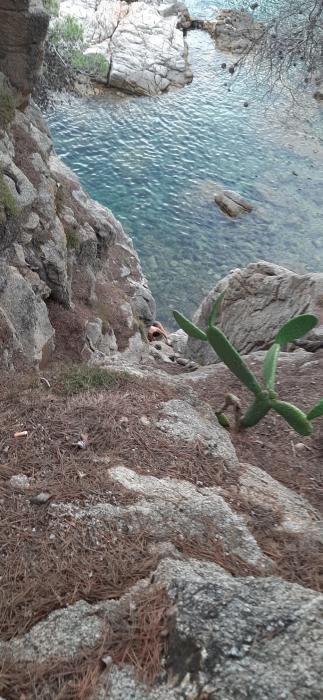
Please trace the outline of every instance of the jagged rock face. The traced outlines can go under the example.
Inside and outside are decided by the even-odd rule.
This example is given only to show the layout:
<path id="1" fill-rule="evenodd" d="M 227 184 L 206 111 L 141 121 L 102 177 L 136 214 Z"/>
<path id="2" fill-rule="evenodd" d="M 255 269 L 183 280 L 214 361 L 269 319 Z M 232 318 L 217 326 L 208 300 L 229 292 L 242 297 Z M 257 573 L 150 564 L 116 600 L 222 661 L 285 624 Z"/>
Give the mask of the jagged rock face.
<path id="1" fill-rule="evenodd" d="M 3 261 L 3 278 L 7 278 L 10 270 L 15 270 L 16 296 L 18 306 L 20 301 L 27 318 L 30 313 L 34 320 L 37 342 L 25 342 L 21 319 L 12 312 L 8 317 L 15 330 L 11 334 L 23 355 L 30 361 L 40 361 L 42 356 L 41 347 L 48 347 L 49 338 L 53 339 L 54 331 L 49 322 L 45 301 L 54 301 L 67 309 L 73 309 L 83 328 L 87 348 L 83 359 L 90 359 L 93 353 L 109 354 L 135 346 L 131 338 L 137 337 L 136 349 L 140 349 L 141 342 L 137 324 L 140 319 L 148 326 L 154 318 L 155 310 L 154 301 L 143 277 L 138 259 L 131 242 L 111 212 L 89 198 L 80 186 L 78 179 L 55 155 L 49 133 L 39 111 L 33 106 L 28 106 L 24 112 L 17 110 L 9 129 L 0 136 L 0 168 L 4 187 L 14 203 L 15 209 L 7 214 L 1 224 L 0 251 Z M 96 334 L 87 333 L 86 326 L 92 319 L 101 319 L 100 332 L 96 342 Z M 8 315 L 7 303 L 4 299 L 4 283 L 0 289 L 0 309 Z M 14 348 L 12 344 L 11 350 L 7 348 L 5 365 L 10 366 Z M 25 307 L 25 296 L 19 293 L 28 286 L 28 313 Z"/>
<path id="2" fill-rule="evenodd" d="M 280 266 L 265 262 L 250 263 L 246 268 L 235 270 L 217 284 L 204 299 L 193 318 L 195 323 L 204 329 L 214 301 L 222 291 L 226 290 L 221 306 L 219 318 L 219 325 L 241 354 L 247 354 L 255 350 L 261 350 L 269 347 L 281 325 L 294 316 L 306 312 L 315 313 L 319 318 L 319 326 L 303 340 L 298 343 L 309 350 L 317 349 L 323 342 L 323 275 L 319 273 L 300 275 Z M 187 355 L 204 365 L 217 362 L 217 357 L 210 344 L 189 338 L 187 345 Z"/>
<path id="3" fill-rule="evenodd" d="M 48 24 L 48 16 L 45 12 L 41 0 L 2 0 L 0 7 L 0 70 L 6 74 L 14 87 L 18 90 L 18 100 L 24 102 L 28 99 L 33 87 L 34 80 L 41 65 L 43 53 L 43 43 L 46 35 Z"/>
<path id="4" fill-rule="evenodd" d="M 264 33 L 264 25 L 260 22 L 256 21 L 251 13 L 242 8 L 240 9 L 218 9 L 215 19 L 203 21 L 203 28 L 207 30 L 215 41 L 218 48 L 222 51 L 226 51 L 236 53 L 243 53 L 249 51 Z"/>
<path id="5" fill-rule="evenodd" d="M 236 700 L 246 698 L 257 700 L 285 700 L 298 696 L 304 700 L 319 700 L 323 689 L 321 672 L 322 652 L 319 641 L 322 637 L 322 613 L 323 597 L 314 592 L 276 578 L 258 579 L 252 577 L 244 578 L 232 578 L 217 567 L 198 562 L 173 562 L 171 566 L 166 560 L 160 567 L 160 574 L 164 573 L 172 599 L 176 601 L 177 610 L 169 645 L 168 658 L 168 668 L 179 681 L 187 676 L 204 685 L 205 695 L 198 696 L 220 700 Z M 299 688 L 299 695 L 294 695 L 295 688 Z"/>
<path id="6" fill-rule="evenodd" d="M 130 4 L 119 0 L 108 1 L 102 0 L 96 3 L 90 3 L 85 0 L 62 0 L 60 12 L 61 16 L 71 15 L 77 18 L 83 26 L 86 40 L 90 46 L 88 52 L 102 53 L 108 60 L 110 67 L 108 78 L 108 85 L 138 95 L 154 95 L 165 91 L 172 87 L 182 87 L 192 81 L 192 73 L 188 60 L 188 50 L 182 30 L 177 27 L 182 21 L 183 5 L 179 3 L 158 6 L 158 3 L 134 2 Z"/>

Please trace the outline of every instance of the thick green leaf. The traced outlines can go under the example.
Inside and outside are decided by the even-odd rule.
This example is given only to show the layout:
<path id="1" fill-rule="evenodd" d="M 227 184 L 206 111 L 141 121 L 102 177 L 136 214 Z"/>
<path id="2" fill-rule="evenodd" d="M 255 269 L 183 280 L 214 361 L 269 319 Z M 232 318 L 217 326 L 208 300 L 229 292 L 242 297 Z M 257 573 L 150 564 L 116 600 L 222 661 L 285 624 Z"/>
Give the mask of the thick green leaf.
<path id="1" fill-rule="evenodd" d="M 306 415 L 302 411 L 292 404 L 284 401 L 275 400 L 271 400 L 271 407 L 279 413 L 289 424 L 297 432 L 302 435 L 307 436 L 311 434 L 313 428 Z"/>
<path id="2" fill-rule="evenodd" d="M 274 390 L 275 384 L 276 372 L 277 366 L 277 362 L 280 350 L 280 345 L 276 342 L 267 352 L 264 360 L 263 371 L 263 375 L 266 386 L 269 390 Z"/>
<path id="3" fill-rule="evenodd" d="M 208 326 L 213 326 L 216 322 L 219 311 L 223 298 L 225 294 L 225 289 L 218 297 L 212 306 L 211 312 L 209 316 L 208 322 Z"/>
<path id="4" fill-rule="evenodd" d="M 270 401 L 267 396 L 260 396 L 251 404 L 245 413 L 240 420 L 240 426 L 243 428 L 247 428 L 251 427 L 255 425 L 267 414 L 271 407 Z"/>
<path id="5" fill-rule="evenodd" d="M 220 425 L 224 428 L 228 430 L 230 429 L 230 422 L 226 415 L 225 414 L 221 412 L 218 412 L 215 414 Z"/>
<path id="6" fill-rule="evenodd" d="M 277 343 L 281 346 L 285 346 L 286 344 L 295 340 L 303 336 L 311 330 L 316 326 L 318 322 L 318 318 L 311 314 L 304 314 L 295 317 L 291 319 L 282 326 L 275 338 L 275 343 Z"/>
<path id="7" fill-rule="evenodd" d="M 174 309 L 173 313 L 174 317 L 180 328 L 186 332 L 188 336 L 199 340 L 206 341 L 207 337 L 206 333 L 204 332 L 184 316 L 180 313 Z"/>
<path id="8" fill-rule="evenodd" d="M 323 399 L 320 399 L 310 410 L 307 414 L 307 419 L 310 420 L 320 417 L 323 415 Z"/>
<path id="9" fill-rule="evenodd" d="M 257 396 L 262 395 L 262 390 L 255 377 L 242 359 L 237 351 L 219 328 L 210 325 L 207 330 L 207 338 L 220 359 L 222 360 L 231 371 L 247 388 Z"/>

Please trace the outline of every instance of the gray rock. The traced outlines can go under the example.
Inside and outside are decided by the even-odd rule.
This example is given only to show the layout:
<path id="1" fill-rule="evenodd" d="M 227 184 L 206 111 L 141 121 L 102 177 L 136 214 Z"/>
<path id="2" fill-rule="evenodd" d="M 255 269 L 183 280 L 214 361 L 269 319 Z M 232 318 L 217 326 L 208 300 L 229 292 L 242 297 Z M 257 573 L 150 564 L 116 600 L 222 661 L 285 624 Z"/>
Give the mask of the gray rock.
<path id="1" fill-rule="evenodd" d="M 177 330 L 179 331 L 174 332 L 169 335 L 169 340 L 175 352 L 181 355 L 185 355 L 185 351 L 187 343 L 187 336 L 185 332 L 181 329 Z"/>
<path id="2" fill-rule="evenodd" d="M 35 78 L 40 69 L 43 53 L 43 47 L 48 25 L 48 17 L 44 10 L 42 0 L 20 0 L 16 3 L 11 0 L 2 0 L 0 8 L 0 44 L 1 48 L 0 61 L 0 70 L 6 74 L 14 87 L 18 90 L 18 103 L 25 103 L 28 99 L 33 87 Z"/>
<path id="3" fill-rule="evenodd" d="M 136 2 L 130 4 L 117 0 L 108 3 L 102 0 L 92 6 L 85 0 L 62 0 L 60 8 L 61 16 L 73 15 L 84 25 L 85 37 L 89 46 L 87 53 L 102 53 L 107 59 L 110 66 L 108 77 L 108 84 L 126 92 L 141 95 L 153 95 L 163 92 L 171 87 L 181 87 L 192 81 L 192 72 L 187 58 L 188 50 L 182 31 L 176 26 L 183 26 L 184 16 L 182 2 L 160 7 L 156 3 Z"/>
<path id="4" fill-rule="evenodd" d="M 14 488 L 25 490 L 27 490 L 31 487 L 30 480 L 25 474 L 16 474 L 11 477 L 9 482 L 13 489 Z"/>
<path id="5" fill-rule="evenodd" d="M 175 560 L 163 560 L 157 570 L 157 580 L 166 582 L 169 595 L 176 604 L 176 611 L 169 640 L 167 663 L 168 672 L 175 686 L 188 675 L 197 689 L 208 688 L 210 694 L 206 696 L 218 700 L 295 700 L 296 695 L 300 700 L 319 700 L 323 692 L 323 680 L 321 671 L 323 662 L 323 595 L 277 578 L 234 578 L 217 567 L 200 562 L 183 562 Z"/>
<path id="6" fill-rule="evenodd" d="M 103 333 L 103 324 L 101 318 L 96 318 L 87 322 L 85 330 L 85 339 L 91 351 L 98 351 L 104 355 L 109 356 L 117 352 L 117 342 L 112 328 Z"/>
<path id="7" fill-rule="evenodd" d="M 135 314 L 137 315 L 140 320 L 142 320 L 146 327 L 153 325 L 156 317 L 156 304 L 154 299 L 148 287 L 142 285 L 138 285 L 135 292 L 132 302 Z"/>
<path id="8" fill-rule="evenodd" d="M 221 210 L 230 217 L 235 218 L 245 213 L 251 212 L 253 208 L 251 204 L 243 197 L 238 193 L 231 190 L 224 190 L 219 187 L 216 191 L 214 196 L 214 200 L 218 205 Z"/>
<path id="9" fill-rule="evenodd" d="M 42 359 L 43 351 L 53 349 L 54 331 L 49 320 L 46 305 L 39 295 L 35 294 L 31 287 L 20 274 L 17 269 L 0 262 L 0 311 L 6 316 L 14 333 L 7 341 L 6 347 L 9 352 L 14 353 L 19 349 L 23 355 L 31 362 L 38 362 Z"/>
<path id="10" fill-rule="evenodd" d="M 132 670 L 126 666 L 120 667 L 114 665 L 109 672 L 103 674 L 100 680 L 99 687 L 95 693 L 93 700 L 125 700 L 126 697 L 130 700 L 180 700 L 181 697 L 178 690 L 165 685 L 154 687 L 150 687 L 139 682 L 136 679 Z"/>
<path id="11" fill-rule="evenodd" d="M 318 513 L 305 498 L 299 495 L 274 479 L 268 474 L 261 469 L 250 465 L 243 465 L 243 469 L 239 479 L 239 494 L 247 498 L 251 503 L 264 506 L 273 512 L 277 512 L 283 518 L 279 526 L 287 532 L 301 533 L 311 530 L 312 535 L 316 529 L 319 535 L 320 529 L 323 533 L 323 524 Z"/>
<path id="12" fill-rule="evenodd" d="M 160 429 L 169 434 L 182 439 L 190 441 L 194 441 L 199 440 L 207 446 L 211 454 L 216 458 L 221 458 L 232 468 L 238 465 L 238 461 L 234 448 L 226 430 L 220 426 L 213 412 L 207 404 L 200 403 L 198 410 L 189 403 L 185 401 L 173 399 L 167 402 L 162 405 L 162 416 L 157 424 Z"/>
<path id="13" fill-rule="evenodd" d="M 11 653 L 16 660 L 31 661 L 44 661 L 52 657 L 72 658 L 81 648 L 94 646 L 101 639 L 104 628 L 104 618 L 97 614 L 103 606 L 97 605 L 91 605 L 81 599 L 73 605 L 51 612 L 46 619 L 38 623 L 24 636 L 15 638 L 9 642 L 0 641 L 0 654 Z"/>
<path id="14" fill-rule="evenodd" d="M 246 268 L 234 270 L 214 287 L 205 298 L 193 317 L 194 322 L 202 328 L 206 327 L 209 314 L 215 300 L 224 289 L 225 295 L 222 302 L 218 322 L 221 328 L 241 354 L 247 354 L 255 350 L 264 349 L 269 347 L 281 325 L 295 315 L 307 312 L 321 314 L 320 300 L 323 294 L 323 273 L 299 275 L 287 269 L 264 261 L 249 264 Z M 202 342 L 189 338 L 187 345 L 187 355 L 201 364 L 209 364 L 217 361 L 216 355 L 208 343 Z M 317 341 L 316 337 L 309 334 L 302 342 L 303 347 L 310 343 L 312 338 Z"/>
<path id="15" fill-rule="evenodd" d="M 246 526 L 242 517 L 235 513 L 221 496 L 212 488 L 199 489 L 189 482 L 177 479 L 159 479 L 155 477 L 139 475 L 129 469 L 120 466 L 109 469 L 109 476 L 127 489 L 143 495 L 135 504 L 127 506 L 115 506 L 103 503 L 82 508 L 67 504 L 51 504 L 51 513 L 70 515 L 75 521 L 90 518 L 93 524 L 100 528 L 100 522 L 104 521 L 118 526 L 123 531 L 138 533 L 146 531 L 159 541 L 171 540 L 176 537 L 198 538 L 203 542 L 204 537 L 213 535 L 215 542 L 220 541 L 223 545 L 225 552 L 235 554 L 248 563 L 264 571 L 271 571 L 271 561 L 263 554 Z"/>
<path id="16" fill-rule="evenodd" d="M 204 21 L 203 28 L 207 30 L 215 41 L 218 48 L 222 51 L 227 51 L 238 54 L 251 49 L 261 37 L 264 31 L 264 25 L 256 20 L 251 13 L 242 8 L 240 9 L 218 9 L 215 19 Z"/>

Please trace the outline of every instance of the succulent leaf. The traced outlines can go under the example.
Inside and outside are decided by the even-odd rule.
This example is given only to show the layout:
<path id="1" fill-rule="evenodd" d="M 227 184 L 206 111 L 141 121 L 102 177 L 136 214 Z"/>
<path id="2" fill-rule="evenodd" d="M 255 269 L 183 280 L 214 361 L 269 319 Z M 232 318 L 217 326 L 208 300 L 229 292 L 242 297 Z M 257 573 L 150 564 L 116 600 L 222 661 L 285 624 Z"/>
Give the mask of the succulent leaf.
<path id="1" fill-rule="evenodd" d="M 218 421 L 221 426 L 226 429 L 230 429 L 230 422 L 226 415 L 225 414 L 221 412 L 217 412 L 216 415 Z"/>
<path id="2" fill-rule="evenodd" d="M 278 343 L 281 347 L 303 336 L 311 330 L 316 326 L 318 322 L 318 318 L 314 315 L 310 314 L 302 314 L 291 319 L 284 324 L 280 329 L 275 339 L 275 343 Z"/>
<path id="3" fill-rule="evenodd" d="M 175 319 L 180 328 L 190 337 L 204 341 L 206 341 L 207 337 L 206 333 L 199 328 L 188 319 L 179 312 L 174 309 L 173 314 Z"/>
<path id="4" fill-rule="evenodd" d="M 226 337 L 222 331 L 214 326 L 209 326 L 207 330 L 207 338 L 220 359 L 222 360 L 231 371 L 249 390 L 257 396 L 259 396 L 262 392 L 261 388 L 253 374 L 242 359 L 237 351 Z"/>
<path id="5" fill-rule="evenodd" d="M 320 399 L 310 410 L 307 414 L 307 419 L 310 420 L 320 417 L 323 415 L 323 399 Z"/>
<path id="6" fill-rule="evenodd" d="M 264 379 L 267 389 L 273 391 L 275 386 L 276 373 L 278 357 L 280 350 L 280 345 L 275 342 L 267 352 L 264 360 L 263 371 L 263 375 Z"/>
<path id="7" fill-rule="evenodd" d="M 292 404 L 284 401 L 276 400 L 271 400 L 271 407 L 279 413 L 289 424 L 294 430 L 300 434 L 306 436 L 310 435 L 312 431 L 312 426 L 306 415 L 298 408 Z"/>
<path id="8" fill-rule="evenodd" d="M 254 402 L 250 406 L 240 420 L 240 427 L 245 428 L 251 427 L 255 425 L 267 414 L 271 407 L 271 403 L 267 396 L 265 396 L 256 398 Z"/>

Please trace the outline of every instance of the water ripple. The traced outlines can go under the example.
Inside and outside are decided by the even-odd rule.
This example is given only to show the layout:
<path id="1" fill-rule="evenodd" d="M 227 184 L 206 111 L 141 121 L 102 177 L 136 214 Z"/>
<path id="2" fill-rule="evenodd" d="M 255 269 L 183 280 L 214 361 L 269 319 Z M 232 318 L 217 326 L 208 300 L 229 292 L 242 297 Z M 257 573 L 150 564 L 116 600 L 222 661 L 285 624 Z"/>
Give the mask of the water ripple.
<path id="1" fill-rule="evenodd" d="M 276 111 L 270 105 L 270 101 L 257 92 L 251 76 L 241 74 L 229 93 L 226 84 L 228 77 L 221 69 L 222 56 L 216 50 L 210 38 L 204 32 L 191 32 L 189 38 L 191 59 L 194 69 L 194 82 L 184 89 L 153 98 L 117 98 L 71 100 L 64 102 L 47 115 L 58 152 L 74 170 L 93 197 L 112 209 L 133 239 L 158 302 L 160 318 L 170 321 L 170 308 L 175 305 L 190 313 L 214 282 L 230 269 L 260 257 L 286 264 L 301 263 L 310 269 L 323 270 L 323 230 L 321 218 L 322 161 L 312 149 L 301 153 L 287 146 L 288 139 L 293 140 L 295 127 L 303 131 L 303 124 L 290 124 L 287 135 Z M 228 220 L 213 203 L 214 182 L 219 182 L 242 193 L 255 204 L 255 212 L 236 221 Z M 306 115 L 308 131 L 320 134 L 321 122 L 317 107 L 312 105 Z M 210 1 L 194 0 L 195 14 L 209 14 Z M 242 106 L 246 98 L 250 103 L 248 110 Z"/>

